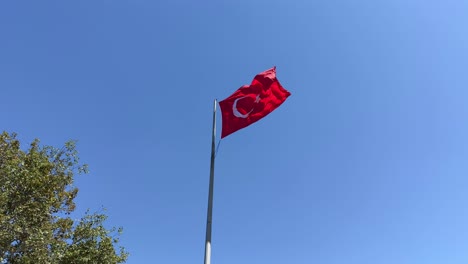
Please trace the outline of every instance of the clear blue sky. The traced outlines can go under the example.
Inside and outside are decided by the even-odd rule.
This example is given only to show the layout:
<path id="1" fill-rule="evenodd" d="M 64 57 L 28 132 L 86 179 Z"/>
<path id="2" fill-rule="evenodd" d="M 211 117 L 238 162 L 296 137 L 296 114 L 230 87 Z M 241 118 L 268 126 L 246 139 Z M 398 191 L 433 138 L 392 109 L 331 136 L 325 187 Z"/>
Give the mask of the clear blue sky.
<path id="1" fill-rule="evenodd" d="M 122 243 L 131 253 L 128 263 L 203 263 L 209 168 L 212 100 L 225 98 L 242 85 L 250 83 L 255 74 L 276 65 L 279 80 L 293 95 L 272 114 L 253 125 L 225 138 L 220 146 L 216 166 L 212 263 L 325 264 L 463 264 L 468 263 L 468 15 L 468 2 L 461 0 L 433 0 L 277 1 L 244 0 L 236 1 L 49 1 L 0 1 L 0 128 L 17 134 L 26 143 L 37 137 L 45 144 L 60 146 L 68 139 L 76 139 L 82 161 L 90 164 L 90 174 L 78 177 L 75 184 L 79 187 L 77 216 L 86 209 L 98 210 L 103 206 L 108 209 L 109 226 L 124 226 Z"/>

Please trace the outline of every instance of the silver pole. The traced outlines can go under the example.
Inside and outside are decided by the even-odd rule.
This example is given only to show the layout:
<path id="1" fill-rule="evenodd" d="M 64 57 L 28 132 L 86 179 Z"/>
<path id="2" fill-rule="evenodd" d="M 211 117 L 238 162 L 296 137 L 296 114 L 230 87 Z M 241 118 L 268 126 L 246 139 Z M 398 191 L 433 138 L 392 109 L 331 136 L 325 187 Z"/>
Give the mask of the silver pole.
<path id="1" fill-rule="evenodd" d="M 211 157 L 210 174 L 209 189 L 208 204 L 207 217 L 206 232 L 205 247 L 205 251 L 204 264 L 211 264 L 211 246 L 212 216 L 213 198 L 214 176 L 215 151 L 216 126 L 216 109 L 217 101 L 214 99 L 213 120 L 212 143 L 211 148 Z"/>

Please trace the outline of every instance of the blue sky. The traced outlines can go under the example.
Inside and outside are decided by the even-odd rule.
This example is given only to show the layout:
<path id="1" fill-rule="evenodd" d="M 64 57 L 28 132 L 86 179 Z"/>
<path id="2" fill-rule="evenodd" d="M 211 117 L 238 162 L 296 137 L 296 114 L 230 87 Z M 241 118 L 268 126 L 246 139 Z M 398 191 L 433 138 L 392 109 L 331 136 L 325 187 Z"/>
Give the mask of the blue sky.
<path id="1" fill-rule="evenodd" d="M 45 144 L 59 146 L 69 139 L 77 139 L 81 160 L 90 165 L 90 174 L 78 177 L 77 217 L 88 208 L 94 211 L 106 206 L 110 226 L 124 226 L 122 244 L 132 253 L 127 263 L 203 263 L 209 168 L 212 100 L 225 98 L 242 85 L 250 83 L 254 75 L 276 65 L 278 79 L 292 94 L 280 108 L 259 122 L 223 139 L 217 156 L 213 228 L 212 263 L 399 264 L 468 263 L 468 178 L 468 73 L 468 2 L 460 0 L 437 1 L 433 0 L 277 1 L 244 0 L 236 1 L 0 1 L 0 118 L 4 131 L 17 132 L 25 144 L 37 137 Z"/>

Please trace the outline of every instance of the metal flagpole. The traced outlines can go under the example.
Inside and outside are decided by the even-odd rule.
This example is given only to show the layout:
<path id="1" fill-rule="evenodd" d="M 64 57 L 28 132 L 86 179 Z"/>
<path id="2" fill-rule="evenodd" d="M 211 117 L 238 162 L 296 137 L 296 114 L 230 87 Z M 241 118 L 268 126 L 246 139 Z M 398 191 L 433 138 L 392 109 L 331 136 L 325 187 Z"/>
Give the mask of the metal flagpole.
<path id="1" fill-rule="evenodd" d="M 214 178 L 214 173 L 215 153 L 215 149 L 216 127 L 216 109 L 217 101 L 214 99 L 213 120 L 212 143 L 211 148 L 211 159 L 210 172 L 209 191 L 208 202 L 207 217 L 206 232 L 205 247 L 205 251 L 204 264 L 211 264 L 211 241 L 212 219 L 213 196 Z"/>

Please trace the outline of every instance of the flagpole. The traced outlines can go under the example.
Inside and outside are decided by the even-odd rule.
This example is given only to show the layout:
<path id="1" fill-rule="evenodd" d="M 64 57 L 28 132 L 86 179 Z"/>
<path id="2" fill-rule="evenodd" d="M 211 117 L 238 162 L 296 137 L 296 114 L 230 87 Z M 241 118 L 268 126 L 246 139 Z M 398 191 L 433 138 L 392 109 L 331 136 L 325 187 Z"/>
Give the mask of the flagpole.
<path id="1" fill-rule="evenodd" d="M 212 125 L 213 129 L 212 134 L 211 155 L 210 176 L 209 187 L 208 204 L 207 215 L 206 232 L 205 247 L 205 251 L 204 264 L 211 264 L 211 242 L 212 220 L 213 197 L 214 179 L 214 173 L 215 153 L 215 149 L 216 127 L 216 107 L 217 101 L 214 99 L 213 118 Z"/>

